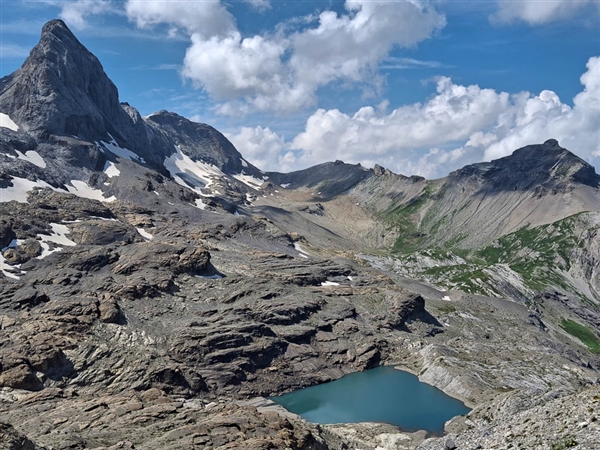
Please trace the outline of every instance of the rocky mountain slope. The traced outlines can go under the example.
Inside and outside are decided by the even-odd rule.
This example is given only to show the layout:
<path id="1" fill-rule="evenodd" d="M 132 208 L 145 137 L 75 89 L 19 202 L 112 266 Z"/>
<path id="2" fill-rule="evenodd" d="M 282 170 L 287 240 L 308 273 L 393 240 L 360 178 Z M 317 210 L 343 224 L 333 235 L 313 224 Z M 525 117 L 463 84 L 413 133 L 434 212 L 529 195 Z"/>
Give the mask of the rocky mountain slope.
<path id="1" fill-rule="evenodd" d="M 406 432 L 384 425 L 317 426 L 271 406 L 260 398 L 327 381 L 382 364 L 396 364 L 474 407 L 468 418 L 456 418 L 446 427 L 459 447 L 523 445 L 542 448 L 576 439 L 581 447 L 600 440 L 593 411 L 600 366 L 598 294 L 598 177 L 592 168 L 553 141 L 521 149 L 501 160 L 466 167 L 439 181 L 396 175 L 378 166 L 370 170 L 338 161 L 291 174 L 265 173 L 248 163 L 219 131 L 163 110 L 143 119 L 132 106 L 119 102 L 118 93 L 99 62 L 58 19 L 45 25 L 40 40 L 21 69 L 0 81 L 0 449 L 238 448 L 242 449 L 445 448 L 447 439 Z M 562 402 L 580 409 L 577 421 L 547 414 Z M 561 430 L 545 432 L 560 421 Z"/>

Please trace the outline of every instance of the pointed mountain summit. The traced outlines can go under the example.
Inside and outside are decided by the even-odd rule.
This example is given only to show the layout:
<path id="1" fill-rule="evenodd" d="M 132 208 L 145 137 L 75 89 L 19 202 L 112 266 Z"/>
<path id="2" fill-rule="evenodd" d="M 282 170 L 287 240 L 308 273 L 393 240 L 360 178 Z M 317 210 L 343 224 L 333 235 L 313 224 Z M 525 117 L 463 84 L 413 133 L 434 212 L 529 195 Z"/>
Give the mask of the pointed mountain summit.
<path id="1" fill-rule="evenodd" d="M 91 180 L 95 187 L 118 196 L 130 191 L 131 186 L 116 188 L 121 183 L 102 183 L 91 174 L 100 170 L 107 164 L 130 159 L 143 168 L 130 166 L 127 170 L 142 171 L 151 168 L 197 193 L 204 188 L 218 179 L 235 178 L 234 183 L 242 183 L 254 189 L 263 184 L 262 172 L 246 161 L 224 135 L 209 125 L 195 123 L 174 113 L 161 111 L 143 119 L 133 106 L 120 102 L 117 88 L 107 75 L 101 63 L 75 36 L 62 20 L 52 20 L 44 25 L 40 40 L 20 69 L 0 81 L 0 111 L 18 137 L 8 131 L 0 139 L 0 146 L 10 155 L 5 164 L 0 159 L 0 171 L 8 176 L 26 176 L 58 186 L 69 184 L 73 178 L 85 182 Z M 35 151 L 45 161 L 36 168 L 10 164 L 9 157 L 18 157 L 16 149 Z M 60 141 L 60 152 L 55 145 Z M 126 179 L 135 180 L 131 174 Z"/>
<path id="2" fill-rule="evenodd" d="M 80 43 L 62 20 L 53 20 L 44 25 L 39 43 L 33 48 L 23 66 L 14 73 L 0 81 L 0 110 L 7 114 L 21 127 L 32 134 L 44 137 L 51 135 L 73 135 L 89 141 L 107 139 L 107 131 L 115 133 L 134 124 L 119 103 L 118 90 L 106 74 L 99 60 Z"/>

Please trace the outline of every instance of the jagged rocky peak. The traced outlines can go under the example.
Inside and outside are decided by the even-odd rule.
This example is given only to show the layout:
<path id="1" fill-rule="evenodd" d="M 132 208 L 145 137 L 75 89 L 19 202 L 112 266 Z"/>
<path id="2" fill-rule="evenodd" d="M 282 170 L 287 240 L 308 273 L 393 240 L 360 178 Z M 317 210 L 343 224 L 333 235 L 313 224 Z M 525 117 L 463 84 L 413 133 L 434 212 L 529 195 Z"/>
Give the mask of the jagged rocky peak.
<path id="1" fill-rule="evenodd" d="M 39 43 L 32 49 L 29 56 L 20 69 L 0 81 L 0 111 L 8 115 L 27 132 L 44 137 L 51 135 L 73 135 L 89 141 L 108 139 L 108 133 L 119 135 L 119 129 L 126 129 L 133 122 L 119 103 L 118 90 L 106 74 L 99 60 L 81 44 L 62 20 L 52 20 L 44 25 Z"/>
<path id="2" fill-rule="evenodd" d="M 257 168 L 246 161 L 230 141 L 221 133 L 213 127 L 207 124 L 194 122 L 173 112 L 162 110 L 147 117 L 146 121 L 153 128 L 158 128 L 173 139 L 174 145 L 178 147 L 193 160 L 200 160 L 215 166 L 225 173 L 230 174 L 238 174 L 242 173 L 256 177 L 262 176 L 262 172 Z"/>
<path id="3" fill-rule="evenodd" d="M 495 190 L 523 190 L 535 188 L 542 185 L 549 188 L 556 189 L 564 188 L 573 183 L 578 183 L 594 187 L 600 186 L 600 177 L 591 165 L 561 146 L 556 139 L 550 139 L 542 144 L 529 145 L 515 150 L 511 155 L 486 163 L 479 163 L 466 166 L 450 174 L 450 178 L 457 179 L 472 178 L 484 183 Z"/>

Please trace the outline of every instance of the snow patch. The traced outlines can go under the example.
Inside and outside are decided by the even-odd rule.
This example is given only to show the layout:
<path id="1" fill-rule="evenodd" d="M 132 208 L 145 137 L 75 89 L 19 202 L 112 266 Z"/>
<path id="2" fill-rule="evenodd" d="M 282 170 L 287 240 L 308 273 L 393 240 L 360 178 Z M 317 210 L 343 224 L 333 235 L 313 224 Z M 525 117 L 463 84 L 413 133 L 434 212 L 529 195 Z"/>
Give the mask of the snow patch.
<path id="1" fill-rule="evenodd" d="M 285 189 L 289 187 L 290 185 L 290 183 L 285 183 L 283 184 L 282 184 L 279 186 Z"/>
<path id="2" fill-rule="evenodd" d="M 451 298 L 448 296 L 444 296 L 443 295 L 442 300 L 448 301 L 451 301 Z"/>
<path id="3" fill-rule="evenodd" d="M 51 254 L 62 250 L 62 247 L 57 246 L 53 249 L 50 249 L 49 243 L 65 246 L 75 246 L 77 244 L 65 236 L 71 232 L 66 225 L 62 224 L 50 223 L 52 231 L 51 235 L 40 234 L 36 235 L 41 239 L 40 245 L 42 246 L 42 253 L 36 259 L 43 259 Z"/>
<path id="4" fill-rule="evenodd" d="M 14 131 L 18 131 L 19 130 L 19 126 L 7 115 L 3 113 L 0 113 L 0 127 L 2 127 L 10 129 Z"/>
<path id="5" fill-rule="evenodd" d="M 99 216 L 90 216 L 91 219 L 93 219 L 105 221 L 118 221 L 117 219 L 113 218 L 107 218 Z"/>
<path id="6" fill-rule="evenodd" d="M 19 268 L 17 266 L 13 266 L 7 263 L 5 259 L 1 253 L 0 254 L 0 272 L 6 277 L 18 280 L 21 278 L 19 276 L 13 273 L 14 270 Z"/>
<path id="7" fill-rule="evenodd" d="M 144 159 L 132 151 L 126 148 L 119 147 L 116 141 L 113 136 L 109 134 L 111 141 L 109 142 L 102 141 L 96 144 L 100 147 L 103 147 L 107 150 L 120 157 L 125 159 L 134 160 L 144 163 L 146 162 Z"/>
<path id="8" fill-rule="evenodd" d="M 54 190 L 59 191 L 47 183 L 41 180 L 35 181 L 31 181 L 24 178 L 17 177 L 13 177 L 11 181 L 13 186 L 0 189 L 0 203 L 15 201 L 22 203 L 27 203 L 27 193 L 37 187 L 42 188 L 50 188 Z"/>
<path id="9" fill-rule="evenodd" d="M 299 256 L 306 258 L 308 258 L 309 254 L 297 243 L 294 243 L 294 248 L 299 252 Z"/>
<path id="10" fill-rule="evenodd" d="M 216 166 L 198 161 L 194 161 L 182 152 L 179 146 L 176 146 L 176 152 L 164 160 L 164 165 L 175 181 L 177 183 L 192 190 L 201 195 L 205 195 L 200 190 L 211 185 L 214 177 L 224 176 L 224 173 L 219 169 Z"/>
<path id="11" fill-rule="evenodd" d="M 71 180 L 72 187 L 67 185 L 68 191 L 73 194 L 79 197 L 97 200 L 103 202 L 112 202 L 116 200 L 116 197 L 112 196 L 108 198 L 104 197 L 104 194 L 101 190 L 90 187 L 87 183 L 79 180 Z"/>
<path id="12" fill-rule="evenodd" d="M 263 183 L 263 180 L 257 178 L 250 175 L 248 175 L 243 172 L 242 173 L 234 175 L 232 175 L 232 177 L 252 188 L 255 189 L 260 189 L 260 187 Z"/>
<path id="13" fill-rule="evenodd" d="M 213 274 L 215 275 L 202 275 L 198 276 L 201 278 L 208 279 L 222 279 L 223 277 L 224 276 L 217 274 Z"/>
<path id="14" fill-rule="evenodd" d="M 195 204 L 195 206 L 202 210 L 206 210 L 205 209 L 207 205 L 200 199 L 196 199 Z"/>
<path id="15" fill-rule="evenodd" d="M 106 175 L 110 178 L 112 178 L 120 175 L 120 171 L 113 162 L 107 161 L 105 165 L 103 170 Z"/>
<path id="16" fill-rule="evenodd" d="M 248 163 L 243 159 L 241 159 L 241 163 L 243 167 L 248 167 Z"/>
<path id="17" fill-rule="evenodd" d="M 136 229 L 141 236 L 148 240 L 152 240 L 153 239 L 153 235 L 147 232 L 142 228 L 136 228 Z"/>
<path id="18" fill-rule="evenodd" d="M 327 281 L 321 283 L 321 286 L 339 286 L 339 283 L 335 282 Z"/>
<path id="19" fill-rule="evenodd" d="M 17 150 L 15 150 L 18 155 L 18 159 L 26 161 L 37 166 L 37 167 L 44 168 L 47 166 L 45 160 L 35 151 L 28 151 L 24 154 Z"/>

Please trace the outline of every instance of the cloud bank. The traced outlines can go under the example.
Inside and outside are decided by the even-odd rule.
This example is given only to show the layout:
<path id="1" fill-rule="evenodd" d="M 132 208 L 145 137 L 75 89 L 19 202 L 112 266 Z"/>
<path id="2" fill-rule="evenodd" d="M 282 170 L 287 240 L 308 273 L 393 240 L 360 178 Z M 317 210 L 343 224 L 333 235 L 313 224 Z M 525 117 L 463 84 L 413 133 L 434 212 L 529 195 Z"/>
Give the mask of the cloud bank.
<path id="1" fill-rule="evenodd" d="M 588 8 L 594 9 L 597 15 L 600 11 L 600 0 L 553 0 L 549 1 L 531 0 L 498 0 L 498 11 L 490 17 L 492 22 L 503 23 L 508 23 L 518 21 L 522 21 L 532 25 L 538 25 L 561 20 L 568 19 Z"/>
<path id="2" fill-rule="evenodd" d="M 141 28 L 165 23 L 175 28 L 174 32 L 182 29 L 190 34 L 191 44 L 183 61 L 182 75 L 197 87 L 206 91 L 219 105 L 219 112 L 229 115 L 243 115 L 252 111 L 283 112 L 290 113 L 316 104 L 316 92 L 321 87 L 336 81 L 377 84 L 376 68 L 394 47 L 411 47 L 428 38 L 445 25 L 445 18 L 426 2 L 404 1 L 375 2 L 364 0 L 346 0 L 344 14 L 326 10 L 313 19 L 305 18 L 307 25 L 302 31 L 286 32 L 284 27 L 279 27 L 275 33 L 245 37 L 237 29 L 234 18 L 219 1 L 183 2 L 129 0 L 126 5 L 127 16 Z M 263 2 L 254 2 L 258 7 Z"/>
<path id="3" fill-rule="evenodd" d="M 563 103 L 553 91 L 545 90 L 536 95 L 526 92 L 511 94 L 473 86 L 462 86 L 445 77 L 438 78 L 437 93 L 426 102 L 400 107 L 387 114 L 376 108 L 365 106 L 352 115 L 345 114 L 336 109 L 329 110 L 319 109 L 308 118 L 304 131 L 296 136 L 289 142 L 285 142 L 267 128 L 243 129 L 241 133 L 230 136 L 238 148 L 250 161 L 267 170 L 288 171 L 337 159 L 372 167 L 376 162 L 404 175 L 417 174 L 432 178 L 446 175 L 450 171 L 470 163 L 502 157 L 525 145 L 541 143 L 550 138 L 558 139 L 562 146 L 591 161 L 600 155 L 600 57 L 592 57 L 587 64 L 587 71 L 579 78 L 584 88 L 573 100 L 573 106 Z M 294 159 L 290 165 L 280 155 L 292 152 Z M 268 142 L 268 151 L 259 152 L 260 142 Z"/>

